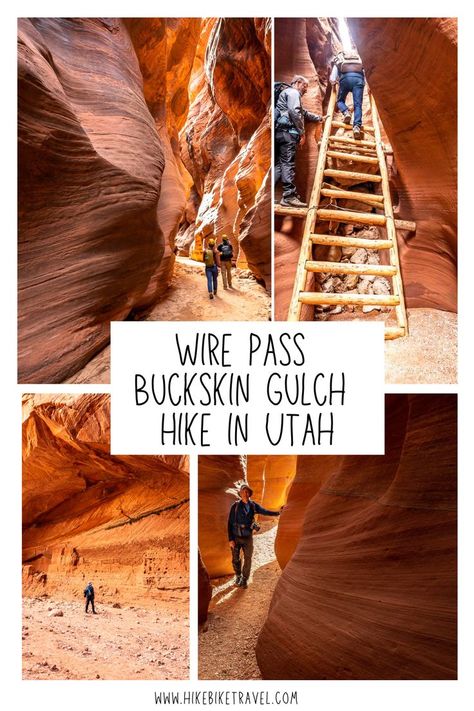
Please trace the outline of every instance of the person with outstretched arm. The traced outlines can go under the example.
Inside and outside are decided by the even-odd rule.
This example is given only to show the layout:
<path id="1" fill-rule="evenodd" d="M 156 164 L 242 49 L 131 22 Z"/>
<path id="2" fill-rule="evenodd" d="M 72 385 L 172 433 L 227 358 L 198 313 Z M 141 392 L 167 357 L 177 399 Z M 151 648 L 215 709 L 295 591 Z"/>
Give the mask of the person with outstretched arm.
<path id="1" fill-rule="evenodd" d="M 251 569 L 253 549 L 253 533 L 260 528 L 254 520 L 256 514 L 268 516 L 279 516 L 283 508 L 278 511 L 265 510 L 260 504 L 251 500 L 253 491 L 248 484 L 244 483 L 239 486 L 239 494 L 240 500 L 234 503 L 230 510 L 228 520 L 228 536 L 232 554 L 232 565 L 236 576 L 235 585 L 246 588 Z M 242 566 L 241 553 L 243 557 L 243 564 Z"/>

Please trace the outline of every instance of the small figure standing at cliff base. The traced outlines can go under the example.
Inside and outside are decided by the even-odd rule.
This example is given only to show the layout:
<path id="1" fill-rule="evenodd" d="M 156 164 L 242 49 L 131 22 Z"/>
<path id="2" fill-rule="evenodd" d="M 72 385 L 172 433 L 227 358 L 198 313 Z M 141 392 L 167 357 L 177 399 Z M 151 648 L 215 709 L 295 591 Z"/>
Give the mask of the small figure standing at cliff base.
<path id="1" fill-rule="evenodd" d="M 295 164 L 297 147 L 305 144 L 305 120 L 311 122 L 323 122 L 323 117 L 303 109 L 301 99 L 308 90 L 308 80 L 300 75 L 295 75 L 289 85 L 279 81 L 275 86 L 275 108 L 274 112 L 275 130 L 275 157 L 274 178 L 275 184 L 281 181 L 283 188 L 283 194 L 280 204 L 285 206 L 300 207 L 306 207 L 305 203 L 300 200 L 295 184 Z"/>
<path id="2" fill-rule="evenodd" d="M 359 139 L 362 134 L 362 105 L 365 82 L 365 77 L 362 62 L 356 49 L 354 47 L 351 52 L 343 51 L 338 53 L 333 60 L 333 66 L 330 77 L 330 83 L 335 84 L 339 79 L 339 90 L 337 100 L 337 107 L 343 114 L 343 121 L 347 124 L 351 124 L 351 113 L 345 102 L 348 93 L 351 92 L 353 97 L 354 111 L 353 130 L 354 138 Z"/>
<path id="3" fill-rule="evenodd" d="M 220 262 L 223 285 L 224 289 L 232 288 L 232 268 L 233 248 L 226 234 L 222 235 L 222 243 L 217 246 L 220 257 Z"/>
<path id="4" fill-rule="evenodd" d="M 230 509 L 228 520 L 228 536 L 232 554 L 232 565 L 236 576 L 235 585 L 246 588 L 251 569 L 253 549 L 253 533 L 261 528 L 255 520 L 256 513 L 267 516 L 279 516 L 283 507 L 278 511 L 267 510 L 252 500 L 253 490 L 245 482 L 240 484 L 238 490 L 240 501 L 235 502 Z M 243 566 L 241 559 L 241 552 L 243 556 Z"/>
<path id="5" fill-rule="evenodd" d="M 94 604 L 95 594 L 94 588 L 92 582 L 89 582 L 84 591 L 84 596 L 86 600 L 85 612 L 88 613 L 89 604 L 91 604 L 93 614 L 97 614 Z"/>
<path id="6" fill-rule="evenodd" d="M 207 280 L 207 286 L 210 300 L 217 294 L 218 272 L 218 268 L 220 263 L 219 254 L 216 248 L 214 239 L 210 238 L 207 242 L 207 246 L 203 250 L 203 260 L 205 264 L 205 273 Z"/>

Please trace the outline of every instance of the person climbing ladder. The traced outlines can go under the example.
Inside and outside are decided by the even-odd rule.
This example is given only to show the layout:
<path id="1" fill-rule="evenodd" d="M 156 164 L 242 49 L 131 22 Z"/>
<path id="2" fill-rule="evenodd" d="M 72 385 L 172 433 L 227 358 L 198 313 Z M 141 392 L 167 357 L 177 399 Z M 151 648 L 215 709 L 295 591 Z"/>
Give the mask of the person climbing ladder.
<path id="1" fill-rule="evenodd" d="M 330 77 L 330 83 L 334 85 L 338 79 L 339 83 L 339 90 L 337 98 L 337 107 L 343 114 L 343 122 L 350 125 L 351 119 L 351 114 L 345 102 L 348 93 L 351 92 L 353 97 L 354 110 L 353 133 L 355 139 L 360 139 L 362 135 L 362 105 L 365 82 L 365 77 L 361 59 L 354 47 L 351 52 L 340 51 L 333 59 L 333 66 Z"/>
<path id="2" fill-rule="evenodd" d="M 219 254 L 216 248 L 214 239 L 210 238 L 207 242 L 207 246 L 203 248 L 203 260 L 205 264 L 205 274 L 206 274 L 209 297 L 212 300 L 217 293 L 218 273 L 218 268 L 220 265 Z"/>

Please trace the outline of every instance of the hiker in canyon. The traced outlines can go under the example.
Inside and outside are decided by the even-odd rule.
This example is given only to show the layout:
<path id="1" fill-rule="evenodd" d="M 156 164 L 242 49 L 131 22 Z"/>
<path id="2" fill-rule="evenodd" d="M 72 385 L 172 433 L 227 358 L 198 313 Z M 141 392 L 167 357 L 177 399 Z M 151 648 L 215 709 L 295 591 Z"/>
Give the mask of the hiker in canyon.
<path id="1" fill-rule="evenodd" d="M 228 523 L 228 536 L 232 554 L 232 565 L 236 575 L 235 584 L 240 587 L 246 588 L 251 569 L 253 549 L 253 533 L 261 528 L 255 520 L 256 513 L 267 516 L 279 516 L 283 508 L 278 511 L 267 510 L 250 498 L 254 493 L 247 483 L 241 483 L 238 488 L 239 501 L 234 502 L 229 512 Z M 241 552 L 243 556 L 243 566 L 241 559 Z"/>
<path id="2" fill-rule="evenodd" d="M 207 286 L 210 300 L 211 298 L 212 300 L 217 293 L 218 275 L 220 263 L 220 256 L 215 244 L 215 239 L 210 238 L 203 250 L 203 260 L 205 264 L 205 273 L 207 280 Z"/>
<path id="3" fill-rule="evenodd" d="M 94 603 L 95 595 L 94 586 L 90 581 L 84 590 L 84 596 L 86 600 L 85 612 L 88 613 L 89 604 L 91 604 L 93 614 L 97 614 Z"/>
<path id="4" fill-rule="evenodd" d="M 330 76 L 330 83 L 334 84 L 339 80 L 339 88 L 337 100 L 337 107 L 343 113 L 343 122 L 350 125 L 351 119 L 351 113 L 345 102 L 347 96 L 351 91 L 353 98 L 354 111 L 353 130 L 354 138 L 360 139 L 362 135 L 362 105 L 365 82 L 365 77 L 361 59 L 354 47 L 350 52 L 344 51 L 338 53 L 332 60 L 333 65 Z"/>
<path id="5" fill-rule="evenodd" d="M 275 184 L 282 181 L 283 193 L 280 204 L 285 206 L 300 207 L 305 207 L 305 203 L 300 200 L 295 184 L 295 164 L 297 148 L 303 146 L 305 142 L 305 121 L 320 123 L 325 118 L 306 110 L 302 105 L 301 98 L 306 94 L 309 82 L 304 76 L 294 75 L 290 85 L 281 82 L 277 83 L 275 89 L 275 109 L 274 113 L 275 127 L 275 161 L 274 176 Z"/>
<path id="6" fill-rule="evenodd" d="M 232 268 L 233 248 L 228 237 L 225 233 L 222 237 L 222 242 L 217 248 L 219 253 L 222 278 L 224 289 L 232 288 Z"/>

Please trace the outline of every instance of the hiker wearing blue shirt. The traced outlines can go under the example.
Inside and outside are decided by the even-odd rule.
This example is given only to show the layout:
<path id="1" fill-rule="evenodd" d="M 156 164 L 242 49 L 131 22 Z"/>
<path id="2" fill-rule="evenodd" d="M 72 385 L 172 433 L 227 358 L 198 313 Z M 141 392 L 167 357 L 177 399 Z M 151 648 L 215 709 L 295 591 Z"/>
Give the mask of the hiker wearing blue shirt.
<path id="1" fill-rule="evenodd" d="M 230 509 L 228 521 L 228 536 L 232 554 L 232 565 L 236 575 L 235 584 L 246 589 L 251 568 L 253 549 L 253 530 L 259 530 L 260 526 L 254 521 L 256 513 L 267 516 L 279 516 L 283 507 L 278 511 L 267 510 L 250 499 L 254 491 L 245 483 L 239 487 L 240 501 L 235 502 Z M 243 566 L 241 559 L 241 552 L 243 556 Z"/>

